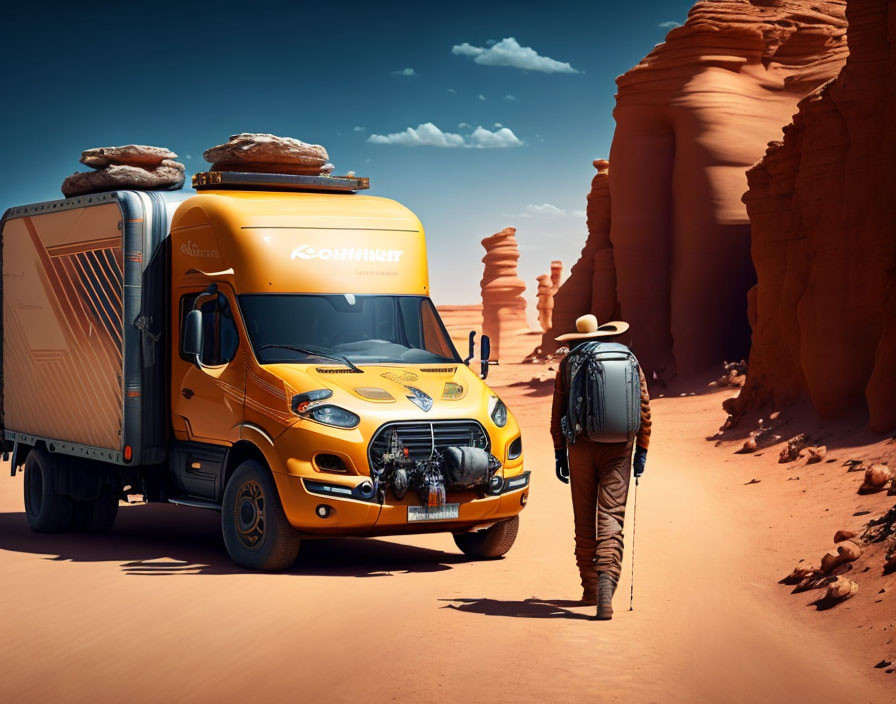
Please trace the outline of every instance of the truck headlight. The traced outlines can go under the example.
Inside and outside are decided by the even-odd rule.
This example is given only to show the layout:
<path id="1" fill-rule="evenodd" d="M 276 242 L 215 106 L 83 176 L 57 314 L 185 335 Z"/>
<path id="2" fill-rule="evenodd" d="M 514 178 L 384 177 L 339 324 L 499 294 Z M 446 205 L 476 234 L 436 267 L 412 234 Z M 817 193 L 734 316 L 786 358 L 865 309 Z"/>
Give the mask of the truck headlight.
<path id="1" fill-rule="evenodd" d="M 295 395 L 292 399 L 291 406 L 294 413 L 301 415 L 306 415 L 308 409 L 312 404 L 317 403 L 328 398 L 332 397 L 333 393 L 331 389 L 319 389 Z"/>
<path id="2" fill-rule="evenodd" d="M 519 458 L 522 453 L 522 443 L 521 436 L 517 436 L 510 444 L 508 448 L 508 459 L 511 460 Z"/>
<path id="3" fill-rule="evenodd" d="M 337 406 L 328 404 L 313 407 L 305 415 L 315 421 L 323 424 L 343 428 L 355 428 L 360 422 L 359 416 L 347 410 Z"/>
<path id="4" fill-rule="evenodd" d="M 506 406 L 500 398 L 496 396 L 492 396 L 489 403 L 490 407 L 489 415 L 498 427 L 504 427 L 507 422 L 507 418 L 508 414 Z"/>

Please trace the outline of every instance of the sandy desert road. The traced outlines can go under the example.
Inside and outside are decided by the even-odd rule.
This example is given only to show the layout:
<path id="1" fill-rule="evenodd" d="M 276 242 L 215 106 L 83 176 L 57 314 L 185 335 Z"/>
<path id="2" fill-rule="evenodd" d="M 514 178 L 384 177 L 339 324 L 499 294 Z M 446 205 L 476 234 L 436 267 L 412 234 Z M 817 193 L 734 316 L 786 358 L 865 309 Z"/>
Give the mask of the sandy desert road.
<path id="1" fill-rule="evenodd" d="M 470 563 L 457 552 L 449 536 L 307 542 L 295 567 L 285 574 L 250 574 L 233 567 L 223 549 L 214 512 L 170 506 L 122 507 L 115 530 L 107 536 L 35 535 L 27 530 L 22 507 L 22 476 L 0 478 L 0 701 L 82 702 L 182 700 L 484 702 L 496 701 L 679 702 L 892 701 L 892 693 L 866 678 L 856 656 L 798 622 L 757 552 L 762 540 L 762 505 L 748 502 L 719 469 L 720 455 L 702 438 L 716 429 L 718 399 L 703 397 L 654 401 L 654 440 L 638 500 L 636 610 L 627 612 L 630 549 L 616 602 L 617 618 L 610 622 L 591 621 L 592 608 L 577 607 L 578 584 L 572 556 L 571 513 L 567 488 L 554 479 L 547 426 L 550 385 L 506 387 L 500 390 L 523 424 L 527 461 L 535 476 L 518 543 L 504 560 Z"/>

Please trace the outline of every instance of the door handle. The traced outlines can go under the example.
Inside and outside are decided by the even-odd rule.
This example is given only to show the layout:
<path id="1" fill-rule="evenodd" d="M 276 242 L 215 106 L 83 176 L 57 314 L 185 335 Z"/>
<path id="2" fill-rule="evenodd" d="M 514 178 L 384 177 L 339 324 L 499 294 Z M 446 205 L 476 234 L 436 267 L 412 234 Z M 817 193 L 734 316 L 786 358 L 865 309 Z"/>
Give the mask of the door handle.
<path id="1" fill-rule="evenodd" d="M 194 394 L 193 390 L 188 388 L 183 388 L 182 387 L 181 392 L 185 399 L 190 399 Z"/>

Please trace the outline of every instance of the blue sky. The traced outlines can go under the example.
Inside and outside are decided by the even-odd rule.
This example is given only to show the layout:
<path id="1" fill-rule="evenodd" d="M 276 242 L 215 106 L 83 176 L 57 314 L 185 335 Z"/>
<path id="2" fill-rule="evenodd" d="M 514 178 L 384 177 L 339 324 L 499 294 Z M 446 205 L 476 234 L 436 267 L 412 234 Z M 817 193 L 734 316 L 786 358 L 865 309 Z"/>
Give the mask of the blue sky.
<path id="1" fill-rule="evenodd" d="M 607 157 L 613 132 L 614 78 L 639 61 L 689 9 L 691 1 L 503 3 L 317 2 L 100 3 L 88 1 L 73 3 L 25 3 L 0 10 L 0 39 L 5 50 L 0 72 L 6 95 L 0 121 L 5 166 L 0 173 L 0 208 L 59 197 L 62 178 L 78 169 L 81 149 L 132 142 L 173 148 L 191 173 L 205 169 L 201 152 L 238 132 L 271 132 L 325 145 L 338 174 L 351 170 L 372 178 L 372 194 L 393 197 L 417 212 L 427 230 L 433 296 L 438 304 L 478 302 L 483 238 L 507 226 L 517 226 L 521 251 L 520 274 L 534 303 L 535 276 L 547 272 L 551 258 L 562 258 L 568 268 L 576 259 L 586 236 L 584 210 L 595 158 Z"/>

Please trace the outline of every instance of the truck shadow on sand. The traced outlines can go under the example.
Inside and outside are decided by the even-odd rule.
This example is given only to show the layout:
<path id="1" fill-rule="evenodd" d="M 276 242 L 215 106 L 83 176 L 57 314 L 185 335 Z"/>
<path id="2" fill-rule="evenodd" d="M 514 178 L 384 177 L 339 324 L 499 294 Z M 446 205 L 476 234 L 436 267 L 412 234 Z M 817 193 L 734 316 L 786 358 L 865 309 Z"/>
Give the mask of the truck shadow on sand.
<path id="1" fill-rule="evenodd" d="M 499 616 L 521 618 L 552 619 L 593 620 L 592 615 L 574 611 L 570 611 L 567 607 L 582 607 L 581 602 L 564 600 L 546 600 L 532 597 L 521 601 L 515 600 L 504 601 L 488 598 L 444 599 L 440 601 L 452 602 L 442 608 L 490 616 Z M 595 607 L 587 607 L 591 611 Z"/>
<path id="2" fill-rule="evenodd" d="M 79 533 L 37 534 L 29 529 L 23 512 L 0 513 L 0 550 L 30 554 L 59 562 L 117 563 L 125 574 L 146 576 L 201 575 L 254 575 L 230 562 L 220 534 L 220 517 L 216 512 L 181 508 L 166 505 L 122 507 L 114 528 L 108 534 L 94 535 Z M 298 560 L 288 571 L 266 577 L 308 576 L 365 577 L 399 576 L 404 573 L 424 573 L 448 570 L 454 565 L 469 561 L 464 555 L 370 538 L 308 540 L 303 543 Z"/>

